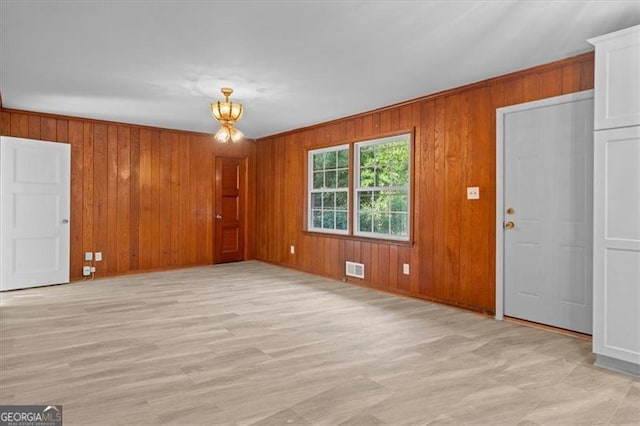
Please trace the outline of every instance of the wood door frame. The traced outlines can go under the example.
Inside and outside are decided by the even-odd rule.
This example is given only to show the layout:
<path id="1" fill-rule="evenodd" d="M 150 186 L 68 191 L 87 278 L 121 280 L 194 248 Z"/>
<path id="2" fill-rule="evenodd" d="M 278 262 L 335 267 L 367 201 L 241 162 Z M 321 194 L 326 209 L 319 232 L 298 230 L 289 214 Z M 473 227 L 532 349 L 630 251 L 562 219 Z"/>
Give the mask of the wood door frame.
<path id="1" fill-rule="evenodd" d="M 496 291 L 495 300 L 495 320 L 504 320 L 504 295 L 505 291 L 504 284 L 504 229 L 503 224 L 505 219 L 504 212 L 505 207 L 504 202 L 504 176 L 505 164 L 504 151 L 505 147 L 504 128 L 505 118 L 507 114 L 527 110 L 574 102 L 594 98 L 594 90 L 583 91 L 504 107 L 496 109 L 496 211 L 495 272 L 495 287 Z"/>
<path id="2" fill-rule="evenodd" d="M 217 190 L 218 171 L 216 167 L 217 158 L 230 158 L 239 160 L 240 164 L 240 172 L 244 175 L 243 182 L 240 189 L 242 192 L 240 195 L 240 201 L 244 208 L 242 220 L 240 222 L 243 227 L 243 261 L 248 260 L 248 244 L 249 240 L 248 229 L 249 221 L 247 211 L 249 199 L 249 156 L 217 155 L 213 155 L 213 176 L 214 180 L 213 184 L 214 190 L 212 210 L 213 218 L 213 264 L 219 264 L 219 260 L 218 243 L 219 239 L 217 221 L 216 217 L 217 213 L 216 208 L 218 195 Z"/>

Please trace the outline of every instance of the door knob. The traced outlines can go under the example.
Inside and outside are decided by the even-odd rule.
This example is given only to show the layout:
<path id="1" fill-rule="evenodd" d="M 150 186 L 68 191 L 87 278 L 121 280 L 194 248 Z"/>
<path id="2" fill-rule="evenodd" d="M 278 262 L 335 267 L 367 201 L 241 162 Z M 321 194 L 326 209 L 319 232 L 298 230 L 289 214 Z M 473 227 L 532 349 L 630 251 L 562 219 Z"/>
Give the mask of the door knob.
<path id="1" fill-rule="evenodd" d="M 515 223 L 511 221 L 504 223 L 504 228 L 507 229 L 513 229 L 515 227 Z"/>
<path id="2" fill-rule="evenodd" d="M 216 214 L 216 219 L 221 219 L 223 218 L 221 214 Z"/>

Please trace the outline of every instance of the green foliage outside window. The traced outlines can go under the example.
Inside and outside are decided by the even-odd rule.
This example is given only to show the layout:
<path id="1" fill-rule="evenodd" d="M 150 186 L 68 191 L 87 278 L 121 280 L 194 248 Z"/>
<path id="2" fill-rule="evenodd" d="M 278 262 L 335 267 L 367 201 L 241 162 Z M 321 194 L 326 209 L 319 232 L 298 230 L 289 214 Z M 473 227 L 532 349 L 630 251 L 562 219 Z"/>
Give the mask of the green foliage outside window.
<path id="1" fill-rule="evenodd" d="M 357 190 L 357 203 L 359 214 L 357 231 L 364 233 L 381 234 L 399 237 L 408 236 L 408 219 L 409 167 L 410 157 L 408 136 L 377 144 L 369 144 L 358 147 L 360 160 L 359 175 L 359 186 Z"/>

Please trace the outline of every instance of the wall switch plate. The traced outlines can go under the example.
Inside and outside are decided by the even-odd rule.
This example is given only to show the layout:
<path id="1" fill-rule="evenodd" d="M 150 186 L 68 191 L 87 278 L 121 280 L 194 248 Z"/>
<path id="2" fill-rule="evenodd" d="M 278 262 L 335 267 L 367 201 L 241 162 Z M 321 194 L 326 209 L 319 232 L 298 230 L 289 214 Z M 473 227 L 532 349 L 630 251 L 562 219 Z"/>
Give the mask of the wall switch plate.
<path id="1" fill-rule="evenodd" d="M 91 252 L 85 252 L 85 261 L 92 261 L 93 259 L 93 253 Z"/>
<path id="2" fill-rule="evenodd" d="M 84 266 L 82 275 L 85 276 L 89 276 L 91 273 L 91 267 L 89 266 Z"/>
<path id="3" fill-rule="evenodd" d="M 91 266 L 90 269 L 91 273 L 95 273 L 96 272 L 96 268 L 95 266 Z"/>
<path id="4" fill-rule="evenodd" d="M 479 187 L 467 187 L 467 199 L 471 200 L 480 198 Z"/>
<path id="5" fill-rule="evenodd" d="M 410 273 L 410 265 L 406 263 L 404 263 L 403 266 L 403 274 L 405 275 L 409 275 Z"/>
<path id="6" fill-rule="evenodd" d="M 295 254 L 295 246 L 291 245 L 290 248 L 290 254 Z"/>
<path id="7" fill-rule="evenodd" d="M 102 252 L 96 252 L 95 255 L 95 261 L 102 261 Z"/>

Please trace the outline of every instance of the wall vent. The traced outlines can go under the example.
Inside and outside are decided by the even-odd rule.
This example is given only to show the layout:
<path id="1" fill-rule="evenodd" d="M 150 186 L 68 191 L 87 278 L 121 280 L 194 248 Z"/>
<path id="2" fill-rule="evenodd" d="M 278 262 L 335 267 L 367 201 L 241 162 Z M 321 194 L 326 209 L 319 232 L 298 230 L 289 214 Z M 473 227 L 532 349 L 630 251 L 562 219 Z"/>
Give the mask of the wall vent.
<path id="1" fill-rule="evenodd" d="M 346 264 L 346 275 L 349 276 L 364 279 L 364 264 L 360 263 L 351 262 L 347 261 Z"/>

